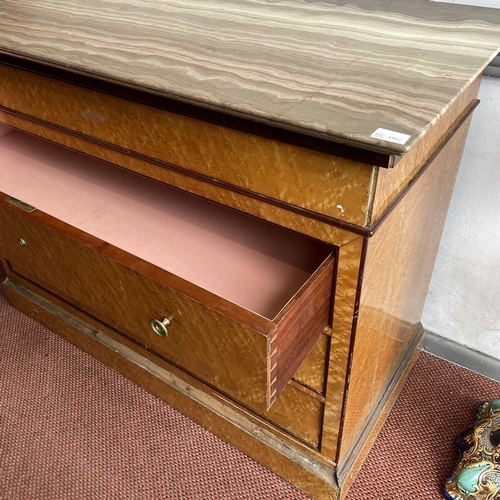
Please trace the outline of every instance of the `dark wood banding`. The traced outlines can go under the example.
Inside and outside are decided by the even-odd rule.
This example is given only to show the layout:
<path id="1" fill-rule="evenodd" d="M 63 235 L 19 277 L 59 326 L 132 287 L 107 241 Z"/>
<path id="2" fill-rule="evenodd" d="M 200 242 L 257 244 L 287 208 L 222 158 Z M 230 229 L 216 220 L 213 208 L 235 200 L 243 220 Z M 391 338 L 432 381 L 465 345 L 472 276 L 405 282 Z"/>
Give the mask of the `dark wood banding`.
<path id="1" fill-rule="evenodd" d="M 419 353 L 421 316 L 445 219 L 484 68 L 498 48 L 500 13 L 416 0 L 399 1 L 377 0 L 275 3 L 246 0 L 116 2 L 106 11 L 71 0 L 57 0 L 48 6 L 39 0 L 26 0 L 19 9 L 7 2 L 0 23 L 0 258 L 7 271 L 6 294 L 13 305 L 122 373 L 319 500 L 343 500 Z M 446 48 L 459 38 L 461 50 L 453 54 Z M 164 324 L 169 332 L 150 328 Z"/>
<path id="2" fill-rule="evenodd" d="M 200 180 L 249 197 L 282 208 L 286 209 L 297 214 L 347 230 L 355 234 L 362 235 L 368 234 L 368 229 L 351 223 L 347 222 L 289 203 L 258 193 L 240 187 L 214 178 L 173 165 L 102 140 L 75 131 L 19 112 L 0 105 L 0 113 L 6 113 L 43 126 L 52 129 L 62 132 L 71 136 L 77 137 L 98 145 L 139 159 Z M 43 138 L 45 140 L 54 144 L 90 157 L 92 156 L 83 151 Z M 40 137 L 13 125 L 9 124 L 8 126 L 14 129 L 33 136 Z M 119 166 L 104 160 L 99 160 L 112 165 Z"/>
<path id="3" fill-rule="evenodd" d="M 466 110 L 452 127 L 441 143 L 433 152 L 418 171 L 401 190 L 398 194 L 370 226 L 363 227 L 304 208 L 269 197 L 198 173 L 186 170 L 174 165 L 169 164 L 147 156 L 95 138 L 24 114 L 17 111 L 0 106 L 0 113 L 7 113 L 62 132 L 85 140 L 106 148 L 117 151 L 200 180 L 218 186 L 266 203 L 277 206 L 298 214 L 348 231 L 354 234 L 371 238 L 380 226 L 401 201 L 417 180 L 421 177 L 433 160 L 441 151 L 470 116 L 481 101 L 477 98 Z M 92 157 L 86 153 L 55 142 L 60 146 L 80 153 Z M 31 135 L 30 133 L 9 124 L 10 127 Z M 108 164 L 105 160 L 100 160 Z M 45 138 L 49 142 L 53 142 Z"/>

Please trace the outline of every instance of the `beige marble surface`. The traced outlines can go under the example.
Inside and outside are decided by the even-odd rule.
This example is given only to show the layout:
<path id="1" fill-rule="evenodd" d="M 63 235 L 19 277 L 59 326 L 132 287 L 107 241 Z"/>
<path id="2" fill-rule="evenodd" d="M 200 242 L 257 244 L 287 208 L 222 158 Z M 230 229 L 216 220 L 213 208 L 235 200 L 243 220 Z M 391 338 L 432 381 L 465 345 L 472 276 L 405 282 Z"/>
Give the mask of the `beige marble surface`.
<path id="1" fill-rule="evenodd" d="M 409 150 L 500 50 L 500 11 L 420 0 L 131 0 L 0 0 L 0 51 L 12 52 L 164 93 L 179 99 L 286 128 L 366 148 L 399 154 Z M 370 137 L 379 127 L 411 136 L 404 145 Z"/>

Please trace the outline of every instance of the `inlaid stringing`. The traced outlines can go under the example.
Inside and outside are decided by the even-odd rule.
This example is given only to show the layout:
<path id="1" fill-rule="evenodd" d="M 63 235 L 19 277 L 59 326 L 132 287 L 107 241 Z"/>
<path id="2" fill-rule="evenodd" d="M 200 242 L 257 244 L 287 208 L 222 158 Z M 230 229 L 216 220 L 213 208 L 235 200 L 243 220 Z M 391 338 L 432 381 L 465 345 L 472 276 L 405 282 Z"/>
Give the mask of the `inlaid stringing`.
<path id="1" fill-rule="evenodd" d="M 500 11 L 437 3 L 424 0 L 354 0 L 348 3 L 340 0 L 161 0 L 21 0 L 4 0 L 0 5 L 0 51 L 8 51 L 159 92 L 197 104 L 337 141 L 397 154 L 407 151 L 420 139 L 500 50 Z M 379 128 L 411 136 L 404 145 L 370 136 Z"/>

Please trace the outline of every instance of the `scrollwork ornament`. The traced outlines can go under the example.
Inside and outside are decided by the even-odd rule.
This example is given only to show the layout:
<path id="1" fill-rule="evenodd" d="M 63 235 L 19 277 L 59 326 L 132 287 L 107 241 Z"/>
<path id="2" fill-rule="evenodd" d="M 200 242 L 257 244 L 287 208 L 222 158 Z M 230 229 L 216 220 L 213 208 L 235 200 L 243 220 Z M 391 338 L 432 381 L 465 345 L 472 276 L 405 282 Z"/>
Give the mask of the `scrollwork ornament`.
<path id="1" fill-rule="evenodd" d="M 449 500 L 500 500 L 500 400 L 494 400 L 483 403 L 478 406 L 474 425 L 456 438 L 455 445 L 459 453 L 459 460 L 451 475 L 446 480 L 444 490 L 444 499 Z"/>

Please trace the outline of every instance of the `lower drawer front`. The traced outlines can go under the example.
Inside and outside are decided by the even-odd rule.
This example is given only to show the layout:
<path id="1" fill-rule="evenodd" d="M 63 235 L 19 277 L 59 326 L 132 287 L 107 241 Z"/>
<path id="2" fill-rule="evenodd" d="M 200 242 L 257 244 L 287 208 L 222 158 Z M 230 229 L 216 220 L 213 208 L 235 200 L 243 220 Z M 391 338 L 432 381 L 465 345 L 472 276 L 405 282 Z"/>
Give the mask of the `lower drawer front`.
<path id="1" fill-rule="evenodd" d="M 300 383 L 312 389 L 319 394 L 325 395 L 326 389 L 326 375 L 327 359 L 330 347 L 331 333 L 326 331 L 321 336 L 307 357 L 294 375 L 294 379 Z"/>
<path id="2" fill-rule="evenodd" d="M 23 312 L 46 325 L 64 338 L 81 348 L 95 355 L 95 350 L 88 350 L 89 342 L 94 343 L 97 349 L 109 349 L 99 345 L 97 339 L 93 342 L 79 329 L 74 329 L 74 335 L 68 338 L 67 329 L 57 329 L 56 325 L 61 321 L 62 316 L 56 312 L 61 311 L 77 318 L 89 326 L 91 330 L 99 331 L 108 337 L 119 342 L 126 347 L 151 360 L 161 368 L 165 369 L 183 380 L 190 385 L 212 396 L 223 404 L 227 405 L 266 428 L 276 428 L 279 436 L 284 432 L 298 439 L 312 448 L 318 449 L 321 433 L 324 404 L 316 399 L 291 385 L 287 386 L 271 409 L 264 414 L 254 414 L 232 402 L 227 402 L 218 391 L 209 387 L 154 355 L 146 351 L 96 320 L 89 317 L 84 313 L 55 297 L 49 292 L 31 283 L 20 277 L 10 273 L 10 278 L 5 284 L 5 292 L 9 301 Z M 0 263 L 0 281 L 4 278 L 1 273 L 2 268 Z M 56 317 L 47 319 L 47 315 Z M 135 380 L 139 385 L 141 380 Z M 106 354 L 102 357 L 106 360 Z"/>
<path id="3" fill-rule="evenodd" d="M 272 383 L 272 344 L 275 340 L 271 334 L 265 335 L 179 292 L 133 270 L 141 265 L 133 256 L 92 237 L 37 210 L 29 214 L 9 205 L 3 195 L 0 205 L 0 250 L 13 272 L 43 286 L 137 343 L 258 411 L 263 412 L 270 406 L 270 387 Z M 151 326 L 151 319 L 171 318 L 167 337 L 158 336 Z M 331 266 L 325 270 L 325 283 L 331 283 Z M 285 337 L 283 350 L 294 349 L 293 341 L 289 346 Z M 286 315 L 282 325 L 292 324 Z"/>

